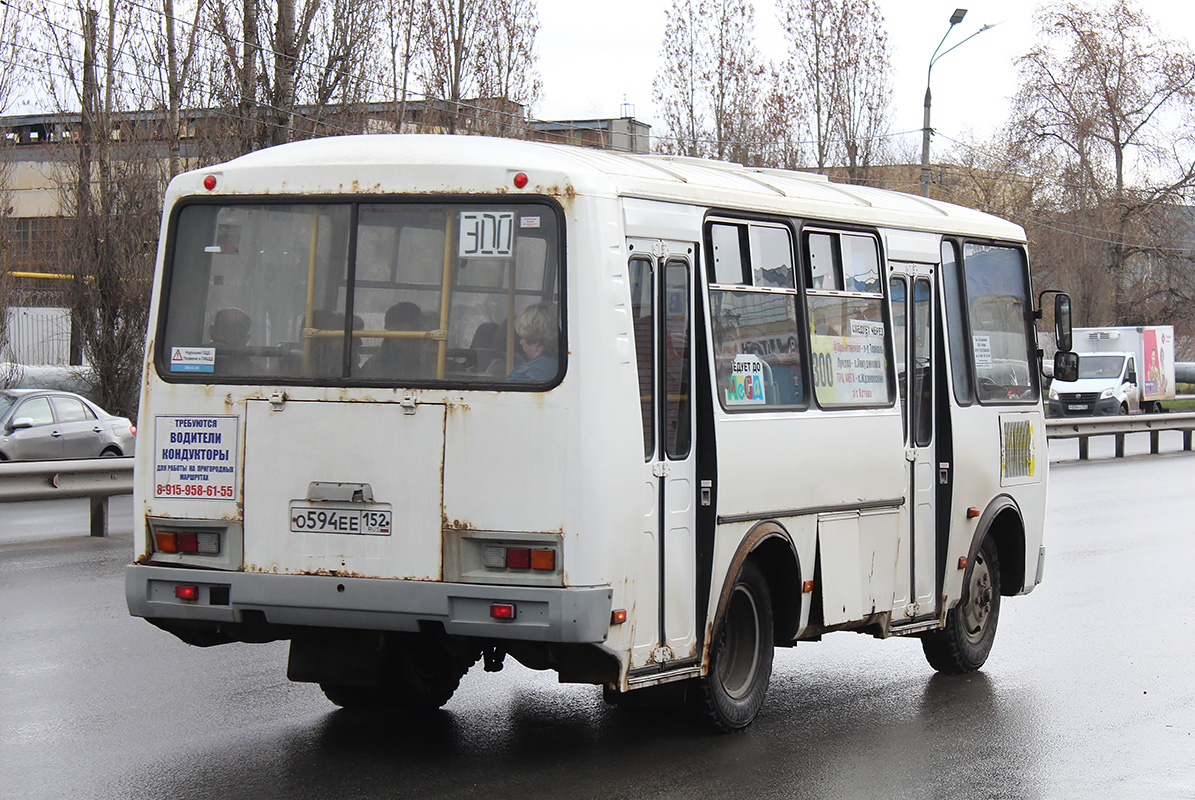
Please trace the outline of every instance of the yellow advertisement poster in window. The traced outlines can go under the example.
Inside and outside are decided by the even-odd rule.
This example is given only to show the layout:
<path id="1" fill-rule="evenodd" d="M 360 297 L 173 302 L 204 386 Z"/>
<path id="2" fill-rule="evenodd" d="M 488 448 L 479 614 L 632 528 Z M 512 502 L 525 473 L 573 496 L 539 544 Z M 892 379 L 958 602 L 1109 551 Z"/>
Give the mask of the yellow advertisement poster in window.
<path id="1" fill-rule="evenodd" d="M 851 319 L 847 336 L 832 336 L 815 334 L 811 336 L 812 373 L 816 396 L 820 405 L 875 405 L 888 403 L 887 373 L 882 323 Z"/>

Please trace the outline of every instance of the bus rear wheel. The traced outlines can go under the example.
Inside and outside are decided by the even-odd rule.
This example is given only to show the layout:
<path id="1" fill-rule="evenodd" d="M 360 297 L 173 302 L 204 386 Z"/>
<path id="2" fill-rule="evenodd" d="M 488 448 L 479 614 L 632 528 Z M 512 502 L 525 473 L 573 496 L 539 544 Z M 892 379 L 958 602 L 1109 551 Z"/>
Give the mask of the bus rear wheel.
<path id="1" fill-rule="evenodd" d="M 711 647 L 709 673 L 700 681 L 706 714 L 717 729 L 727 732 L 743 729 L 752 722 L 763 704 L 772 671 L 773 645 L 773 611 L 767 582 L 760 568 L 753 561 L 747 561 L 735 581 L 723 619 Z"/>
<path id="2" fill-rule="evenodd" d="M 457 653 L 437 641 L 410 636 L 395 646 L 391 646 L 385 656 L 384 678 L 379 685 L 362 686 L 325 682 L 319 684 L 328 700 L 339 706 L 352 709 L 388 709 L 419 713 L 434 711 L 444 705 L 451 699 L 461 680 L 481 653 Z"/>
<path id="3" fill-rule="evenodd" d="M 964 582 L 963 596 L 959 603 L 947 613 L 946 625 L 943 629 L 923 635 L 921 639 L 923 650 L 929 664 L 937 671 L 947 673 L 963 673 L 977 670 L 984 664 L 991 650 L 998 622 L 1001 594 L 999 560 L 992 540 L 988 536 L 983 541 L 968 566 Z"/>

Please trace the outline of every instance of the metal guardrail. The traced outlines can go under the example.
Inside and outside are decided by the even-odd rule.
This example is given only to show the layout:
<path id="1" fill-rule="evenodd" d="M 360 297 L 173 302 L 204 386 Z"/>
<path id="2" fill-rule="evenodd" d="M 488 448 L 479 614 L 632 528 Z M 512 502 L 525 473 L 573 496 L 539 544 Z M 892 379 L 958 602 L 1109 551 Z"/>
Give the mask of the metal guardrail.
<path id="1" fill-rule="evenodd" d="M 108 534 L 108 498 L 133 492 L 133 457 L 76 460 L 0 462 L 0 503 L 52 499 L 90 497 L 90 535 L 102 537 Z M 1092 436 L 1112 435 L 1116 437 L 1116 457 L 1124 457 L 1124 436 L 1130 433 L 1149 432 L 1152 454 L 1159 454 L 1159 433 L 1165 430 L 1177 430 L 1183 432 L 1183 450 L 1192 451 L 1192 433 L 1195 429 L 1195 413 L 1164 413 L 1149 415 L 1102 417 L 1051 418 L 1046 421 L 1047 439 L 1079 438 L 1079 459 L 1088 460 L 1088 441 Z"/>
<path id="2" fill-rule="evenodd" d="M 1159 454 L 1159 436 L 1161 431 L 1172 430 L 1182 431 L 1183 437 L 1183 450 L 1192 451 L 1192 432 L 1195 428 L 1195 413 L 1162 413 L 1155 414 L 1128 416 L 1052 418 L 1046 420 L 1047 439 L 1079 438 L 1079 460 L 1088 460 L 1088 443 L 1091 436 L 1112 435 L 1116 437 L 1115 454 L 1118 459 L 1124 456 L 1124 438 L 1126 434 L 1146 432 L 1150 434 L 1151 454 Z"/>
<path id="3" fill-rule="evenodd" d="M 112 496 L 133 493 L 133 457 L 74 460 L 0 462 L 0 503 L 7 502 L 88 497 L 91 501 L 90 518 L 90 535 L 102 537 L 108 534 L 108 499 Z"/>

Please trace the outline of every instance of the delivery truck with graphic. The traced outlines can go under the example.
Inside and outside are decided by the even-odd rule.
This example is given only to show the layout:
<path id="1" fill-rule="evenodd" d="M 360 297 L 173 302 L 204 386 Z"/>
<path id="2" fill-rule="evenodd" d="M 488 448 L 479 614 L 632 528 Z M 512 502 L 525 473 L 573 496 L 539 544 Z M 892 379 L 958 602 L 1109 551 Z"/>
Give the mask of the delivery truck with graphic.
<path id="1" fill-rule="evenodd" d="M 1171 325 L 1129 327 L 1074 328 L 1073 350 L 1080 354 L 1078 380 L 1071 382 L 1055 380 L 1048 391 L 1049 415 L 1054 417 L 1095 416 L 1162 412 L 1161 402 L 1175 399 L 1174 333 Z"/>

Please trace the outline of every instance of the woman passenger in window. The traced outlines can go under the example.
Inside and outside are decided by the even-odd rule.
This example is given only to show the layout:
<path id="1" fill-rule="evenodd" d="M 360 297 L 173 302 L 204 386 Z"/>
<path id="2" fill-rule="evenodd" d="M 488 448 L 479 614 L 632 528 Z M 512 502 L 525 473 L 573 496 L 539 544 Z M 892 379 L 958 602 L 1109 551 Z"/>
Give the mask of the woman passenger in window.
<path id="1" fill-rule="evenodd" d="M 545 303 L 529 306 L 515 318 L 515 332 L 527 360 L 509 373 L 506 379 L 516 381 L 547 381 L 555 376 L 558 368 L 558 344 L 557 313 L 554 305 Z"/>

